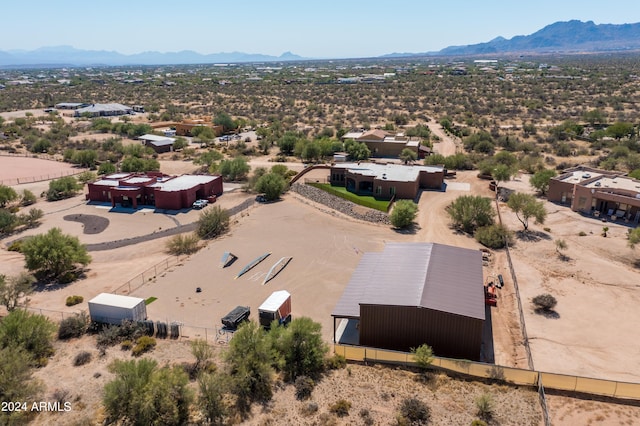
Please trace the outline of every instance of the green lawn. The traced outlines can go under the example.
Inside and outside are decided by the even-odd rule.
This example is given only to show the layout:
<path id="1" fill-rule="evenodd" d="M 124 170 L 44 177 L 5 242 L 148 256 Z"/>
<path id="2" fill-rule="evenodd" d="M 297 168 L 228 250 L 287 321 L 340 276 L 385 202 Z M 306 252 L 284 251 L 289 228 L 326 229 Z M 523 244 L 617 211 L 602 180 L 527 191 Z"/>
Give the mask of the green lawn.
<path id="1" fill-rule="evenodd" d="M 147 298 L 145 301 L 145 305 L 148 305 L 158 299 L 156 298 L 158 297 L 152 297 L 154 296 Z"/>
<path id="2" fill-rule="evenodd" d="M 385 213 L 387 212 L 389 205 L 389 201 L 379 200 L 371 196 L 361 196 L 347 191 L 345 187 L 335 186 L 331 186 L 330 184 L 312 183 L 308 184 L 323 190 L 331 194 L 342 198 L 357 204 L 381 211 Z"/>

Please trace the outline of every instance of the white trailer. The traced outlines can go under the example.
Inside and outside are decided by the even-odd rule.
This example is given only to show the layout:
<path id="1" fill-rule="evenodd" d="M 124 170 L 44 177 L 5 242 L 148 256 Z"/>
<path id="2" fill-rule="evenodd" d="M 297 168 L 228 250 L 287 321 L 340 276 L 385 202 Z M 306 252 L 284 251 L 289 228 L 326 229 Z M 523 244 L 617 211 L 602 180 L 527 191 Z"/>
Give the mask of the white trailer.
<path id="1" fill-rule="evenodd" d="M 110 324 L 120 324 L 123 320 L 142 321 L 147 319 L 145 299 L 135 297 L 105 293 L 101 293 L 88 302 L 90 316 L 92 321 Z"/>
<path id="2" fill-rule="evenodd" d="M 272 293 L 258 308 L 259 314 L 259 321 L 262 326 L 266 328 L 270 328 L 272 321 L 277 320 L 281 324 L 286 325 L 291 319 L 291 294 L 285 290 L 280 290 Z"/>

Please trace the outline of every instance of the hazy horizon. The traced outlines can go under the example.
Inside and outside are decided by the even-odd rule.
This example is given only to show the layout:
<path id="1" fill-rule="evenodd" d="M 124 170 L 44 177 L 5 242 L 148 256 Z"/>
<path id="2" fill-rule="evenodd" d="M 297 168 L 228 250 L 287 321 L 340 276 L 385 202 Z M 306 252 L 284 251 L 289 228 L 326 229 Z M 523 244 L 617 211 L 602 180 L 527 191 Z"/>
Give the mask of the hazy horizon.
<path id="1" fill-rule="evenodd" d="M 25 13 L 23 6 L 13 2 L 2 6 L 3 15 L 7 17 L 0 28 L 0 51 L 29 50 L 53 46 L 71 46 L 78 49 L 114 51 L 127 55 L 151 51 L 166 53 L 189 50 L 204 54 L 236 51 L 277 56 L 287 52 L 310 58 L 345 58 L 372 57 L 397 52 L 424 52 L 437 51 L 449 46 L 473 44 L 489 41 L 499 36 L 511 38 L 517 35 L 528 35 L 554 22 L 574 20 L 593 21 L 597 24 L 615 24 L 632 23 L 628 16 L 640 16 L 640 4 L 629 0 L 615 1 L 615 7 L 603 8 L 601 2 L 571 0 L 564 2 L 541 0 L 534 2 L 505 4 L 497 0 L 478 3 L 467 0 L 456 1 L 455 7 L 443 3 L 431 4 L 400 0 L 384 7 L 360 0 L 341 2 L 331 0 L 301 4 L 290 0 L 267 2 L 241 0 L 227 6 L 201 0 L 191 0 L 186 7 L 170 8 L 148 0 L 127 3 L 124 7 L 114 3 L 107 5 L 62 3 L 34 0 L 29 5 L 36 13 Z"/>

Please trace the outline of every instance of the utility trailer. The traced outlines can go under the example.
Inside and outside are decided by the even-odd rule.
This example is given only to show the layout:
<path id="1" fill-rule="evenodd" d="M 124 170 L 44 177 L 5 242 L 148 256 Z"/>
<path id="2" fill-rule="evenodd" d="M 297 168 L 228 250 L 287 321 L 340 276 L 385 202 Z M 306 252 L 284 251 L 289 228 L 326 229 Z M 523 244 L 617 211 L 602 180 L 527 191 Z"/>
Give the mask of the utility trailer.
<path id="1" fill-rule="evenodd" d="M 225 328 L 232 330 L 236 330 L 242 322 L 247 321 L 250 315 L 250 308 L 243 306 L 238 306 L 221 319 L 221 321 Z"/>
<path id="2" fill-rule="evenodd" d="M 291 321 L 291 294 L 285 290 L 273 292 L 262 304 L 258 309 L 259 313 L 259 322 L 264 328 L 269 329 L 273 321 L 277 320 L 281 326 L 283 324 L 285 325 Z"/>
<path id="3" fill-rule="evenodd" d="M 90 318 L 94 322 L 120 325 L 124 320 L 137 321 L 143 321 L 147 319 L 146 305 L 144 299 L 135 297 L 105 293 L 101 293 L 88 302 Z"/>

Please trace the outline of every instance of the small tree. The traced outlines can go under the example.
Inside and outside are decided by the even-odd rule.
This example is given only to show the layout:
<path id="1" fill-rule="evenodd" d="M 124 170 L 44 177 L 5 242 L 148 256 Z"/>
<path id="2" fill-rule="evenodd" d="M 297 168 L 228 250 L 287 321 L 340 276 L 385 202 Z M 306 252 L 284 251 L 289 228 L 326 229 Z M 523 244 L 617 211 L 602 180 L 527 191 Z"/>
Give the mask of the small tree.
<path id="1" fill-rule="evenodd" d="M 537 310 L 541 310 L 545 312 L 549 312 L 553 310 L 557 303 L 556 298 L 550 294 L 546 293 L 533 297 L 532 302 L 535 306 Z"/>
<path id="2" fill-rule="evenodd" d="M 414 356 L 415 361 L 417 366 L 423 370 L 427 370 L 430 368 L 433 361 L 434 360 L 432 348 L 428 344 L 423 344 L 416 348 L 411 348 L 411 352 Z"/>
<path id="3" fill-rule="evenodd" d="M 46 194 L 47 201 L 55 201 L 71 197 L 75 195 L 82 187 L 78 183 L 76 179 L 72 176 L 67 176 L 51 181 L 49 185 L 49 189 Z"/>
<path id="4" fill-rule="evenodd" d="M 293 320 L 285 330 L 279 327 L 272 327 L 270 331 L 270 341 L 275 350 L 283 357 L 283 369 L 288 380 L 295 381 L 297 377 L 302 376 L 316 377 L 324 368 L 324 358 L 329 349 L 322 339 L 321 330 L 321 325 L 306 317 L 301 317 Z"/>
<path id="5" fill-rule="evenodd" d="M 404 148 L 401 152 L 399 156 L 399 157 L 404 163 L 405 164 L 411 163 L 417 160 L 418 156 L 416 152 L 408 148 Z"/>
<path id="6" fill-rule="evenodd" d="M 8 314 L 0 323 L 0 348 L 12 347 L 22 349 L 27 353 L 31 355 L 31 359 L 34 365 L 39 366 L 46 365 L 47 358 L 54 354 L 53 343 L 53 336 L 56 329 L 56 325 L 43 315 L 33 314 L 21 309 L 16 309 Z"/>
<path id="7" fill-rule="evenodd" d="M 272 399 L 272 388 L 274 371 L 271 365 L 273 358 L 271 346 L 262 327 L 253 321 L 242 323 L 229 343 L 229 348 L 224 356 L 231 380 L 230 389 L 236 397 L 236 406 L 242 413 L 246 413 L 252 402 L 257 401 L 263 402 Z"/>
<path id="8" fill-rule="evenodd" d="M 537 190 L 540 195 L 546 195 L 549 188 L 550 181 L 556 174 L 555 170 L 549 169 L 545 169 L 537 172 L 530 177 L 530 184 Z"/>
<path id="9" fill-rule="evenodd" d="M 602 235 L 603 237 L 607 237 L 609 229 L 609 227 L 605 226 L 602 229 Z"/>
<path id="10" fill-rule="evenodd" d="M 23 192 L 20 203 L 23 207 L 25 207 L 33 204 L 37 202 L 37 198 L 34 193 L 30 191 L 25 189 Z"/>
<path id="11" fill-rule="evenodd" d="M 529 194 L 521 193 L 514 193 L 511 194 L 507 203 L 508 207 L 515 213 L 517 218 L 523 225 L 525 231 L 528 231 L 529 221 L 530 218 L 534 218 L 536 223 L 543 224 L 547 215 L 543 202 L 535 200 L 535 197 Z"/>
<path id="12" fill-rule="evenodd" d="M 201 213 L 196 226 L 196 234 L 201 238 L 211 239 L 216 237 L 227 231 L 230 219 L 228 211 L 219 206 L 216 206 Z"/>
<path id="13" fill-rule="evenodd" d="M 63 234 L 60 228 L 52 228 L 46 234 L 42 234 L 31 237 L 23 241 L 21 250 L 25 257 L 26 266 L 28 270 L 33 271 L 42 276 L 55 280 L 61 280 L 64 282 L 74 281 L 75 277 L 70 274 L 80 265 L 85 266 L 91 262 L 91 258 L 88 254 L 85 246 L 80 243 L 77 237 Z"/>
<path id="14" fill-rule="evenodd" d="M 389 217 L 393 226 L 400 229 L 409 227 L 413 222 L 417 214 L 418 208 L 417 204 L 410 200 L 400 200 L 395 203 L 395 205 Z"/>
<path id="15" fill-rule="evenodd" d="M 270 201 L 278 199 L 285 189 L 287 185 L 283 176 L 277 173 L 272 172 L 262 175 L 256 182 L 254 190 L 260 193 L 264 193 L 265 198 Z"/>
<path id="16" fill-rule="evenodd" d="M 10 312 L 20 306 L 20 302 L 22 299 L 25 306 L 29 302 L 28 295 L 32 293 L 34 289 L 35 278 L 31 275 L 24 272 L 15 277 L 8 278 L 4 275 L 0 275 L 0 303 Z"/>
<path id="17" fill-rule="evenodd" d="M 477 228 L 494 224 L 495 212 L 493 208 L 491 199 L 485 197 L 465 195 L 457 198 L 454 202 L 447 207 L 446 210 L 453 222 L 454 226 L 470 233 L 474 232 Z"/>
<path id="18" fill-rule="evenodd" d="M 212 362 L 212 359 L 214 355 L 213 349 L 211 347 L 205 340 L 199 339 L 195 339 L 191 344 L 191 352 L 196 360 L 193 369 L 196 376 L 202 371 L 208 369 Z"/>
<path id="19" fill-rule="evenodd" d="M 491 174 L 494 180 L 499 183 L 501 182 L 505 182 L 510 180 L 514 174 L 514 168 L 509 166 L 505 164 L 497 164 L 492 170 Z"/>
<path id="20" fill-rule="evenodd" d="M 556 251 L 560 257 L 564 259 L 565 257 L 563 251 L 567 249 L 569 247 L 564 239 L 556 239 L 555 242 Z"/>
<path id="21" fill-rule="evenodd" d="M 18 195 L 14 189 L 8 186 L 0 184 L 0 208 L 5 208 L 6 204 L 17 199 L 18 199 Z"/>
<path id="22" fill-rule="evenodd" d="M 511 231 L 503 225 L 495 224 L 478 228 L 474 233 L 474 238 L 480 243 L 489 248 L 498 249 L 505 247 L 505 244 L 511 244 L 513 237 Z"/>
<path id="23" fill-rule="evenodd" d="M 201 374 L 198 379 L 199 394 L 198 405 L 206 420 L 213 425 L 222 425 L 227 412 L 227 407 L 224 400 L 224 395 L 228 387 L 228 380 L 221 374 L 217 373 Z"/>

